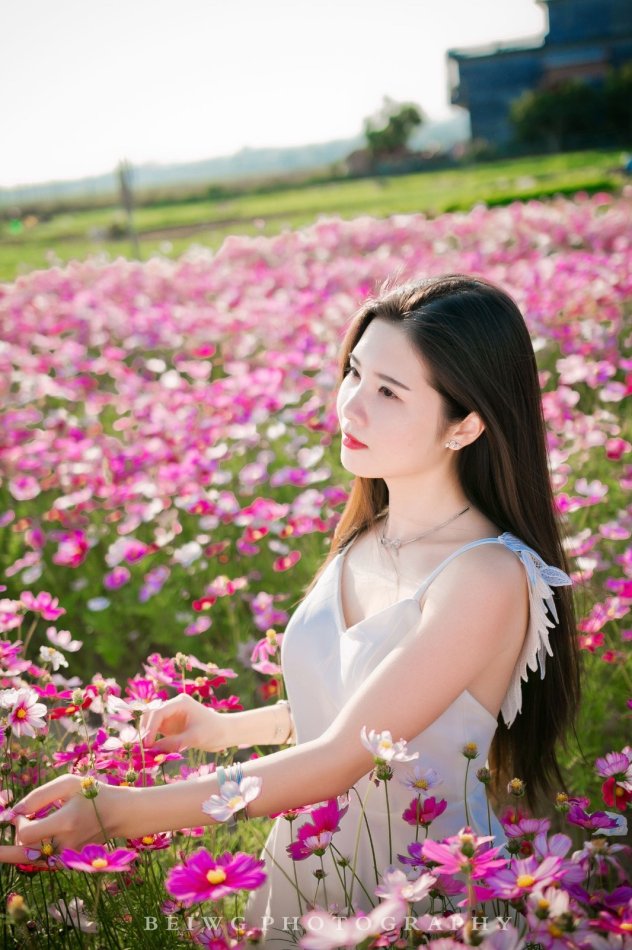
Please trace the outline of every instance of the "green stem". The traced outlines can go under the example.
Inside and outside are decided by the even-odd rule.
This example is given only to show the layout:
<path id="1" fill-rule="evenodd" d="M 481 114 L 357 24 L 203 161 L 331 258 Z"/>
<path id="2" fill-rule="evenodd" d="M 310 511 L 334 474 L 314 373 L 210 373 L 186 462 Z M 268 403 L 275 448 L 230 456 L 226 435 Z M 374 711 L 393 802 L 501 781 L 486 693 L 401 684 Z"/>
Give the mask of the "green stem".
<path id="1" fill-rule="evenodd" d="M 468 807 L 467 800 L 467 780 L 470 763 L 471 760 L 468 757 L 467 762 L 465 775 L 464 794 L 464 801 L 465 811 L 466 825 L 471 827 Z"/>
<path id="2" fill-rule="evenodd" d="M 326 873 L 324 867 L 323 856 L 319 855 L 321 867 L 323 888 L 325 903 L 325 908 L 327 912 L 329 909 L 329 905 L 327 893 L 326 882 Z"/>
<path id="3" fill-rule="evenodd" d="M 32 623 L 30 627 L 24 642 L 22 652 L 26 657 L 26 652 L 31 639 L 37 625 L 37 618 L 35 618 Z"/>
<path id="4" fill-rule="evenodd" d="M 371 783 L 369 780 L 364 798 L 361 802 L 361 814 L 358 823 L 354 849 L 353 870 L 353 876 L 351 884 L 349 899 L 349 905 L 350 907 L 353 894 L 353 889 L 356 876 L 356 870 L 358 853 L 359 849 L 360 833 L 362 823 L 362 819 L 365 814 L 365 809 L 366 803 L 371 787 Z M 375 864 L 376 880 L 377 878 L 377 868 Z M 375 854 L 374 856 L 374 863 L 375 861 Z"/>
<path id="5" fill-rule="evenodd" d="M 384 780 L 385 793 L 387 813 L 388 831 L 389 855 L 389 865 L 393 864 L 392 863 L 392 833 L 391 829 L 390 808 L 388 789 L 388 780 Z"/>

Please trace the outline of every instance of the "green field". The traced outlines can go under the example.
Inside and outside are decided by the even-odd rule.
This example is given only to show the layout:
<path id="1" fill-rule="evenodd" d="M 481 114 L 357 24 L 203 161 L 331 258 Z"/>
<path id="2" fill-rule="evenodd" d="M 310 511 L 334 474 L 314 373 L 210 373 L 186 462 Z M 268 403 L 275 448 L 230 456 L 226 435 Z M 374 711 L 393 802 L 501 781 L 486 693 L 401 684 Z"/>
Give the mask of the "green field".
<path id="1" fill-rule="evenodd" d="M 477 203 L 496 204 L 581 191 L 618 190 L 623 182 L 620 151 L 608 150 L 529 157 L 398 176 L 331 182 L 291 188 L 280 184 L 278 190 L 262 194 L 246 193 L 230 199 L 202 198 L 140 206 L 134 216 L 142 260 L 158 254 L 177 257 L 194 244 L 217 250 L 227 235 L 256 234 L 276 234 L 285 229 L 305 226 L 326 215 L 353 218 L 362 215 L 384 217 L 392 214 L 423 212 L 430 215 L 456 210 L 467 210 Z M 11 281 L 21 273 L 102 253 L 112 258 L 133 256 L 121 210 L 116 207 L 103 207 L 90 210 L 70 210 L 27 217 L 21 222 L 0 219 L 0 280 Z"/>

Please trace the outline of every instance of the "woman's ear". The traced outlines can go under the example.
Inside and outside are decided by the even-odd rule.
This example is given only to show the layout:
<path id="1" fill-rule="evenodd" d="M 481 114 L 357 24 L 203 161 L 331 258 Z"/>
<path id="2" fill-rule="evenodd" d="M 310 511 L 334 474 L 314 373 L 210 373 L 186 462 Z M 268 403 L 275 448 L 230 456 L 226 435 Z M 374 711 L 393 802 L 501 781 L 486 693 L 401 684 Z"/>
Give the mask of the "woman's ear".
<path id="1" fill-rule="evenodd" d="M 473 443 L 485 430 L 485 425 L 477 412 L 472 411 L 451 431 L 449 437 L 459 442 L 462 447 Z"/>

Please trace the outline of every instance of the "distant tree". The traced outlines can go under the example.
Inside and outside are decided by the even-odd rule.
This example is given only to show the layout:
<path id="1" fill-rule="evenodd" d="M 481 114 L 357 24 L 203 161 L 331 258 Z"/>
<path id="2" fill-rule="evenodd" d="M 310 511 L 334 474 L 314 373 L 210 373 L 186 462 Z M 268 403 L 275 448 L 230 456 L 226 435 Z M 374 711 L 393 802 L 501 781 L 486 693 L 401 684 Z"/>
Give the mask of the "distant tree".
<path id="1" fill-rule="evenodd" d="M 568 79 L 551 88 L 528 91 L 512 104 L 510 114 L 516 140 L 524 145 L 556 151 L 572 148 L 628 142 L 632 134 L 632 63 L 610 72 L 603 83 L 596 83 L 578 79 Z"/>
<path id="2" fill-rule="evenodd" d="M 605 110 L 605 119 L 607 131 L 614 141 L 622 144 L 629 145 L 632 138 L 632 61 L 617 70 L 611 71 L 607 77 L 604 86 Z"/>
<path id="3" fill-rule="evenodd" d="M 384 97 L 382 106 L 374 115 L 364 120 L 364 133 L 367 151 L 373 160 L 389 157 L 399 154 L 406 150 L 412 131 L 424 123 L 424 116 L 422 110 L 416 105 L 412 103 L 400 103 L 393 100 L 388 97 Z"/>
<path id="4" fill-rule="evenodd" d="M 582 80 L 568 79 L 549 89 L 528 91 L 512 104 L 510 114 L 517 141 L 523 144 L 545 148 L 552 152 L 588 144 L 595 133 L 596 122 L 600 121 L 599 112 L 600 91 Z"/>

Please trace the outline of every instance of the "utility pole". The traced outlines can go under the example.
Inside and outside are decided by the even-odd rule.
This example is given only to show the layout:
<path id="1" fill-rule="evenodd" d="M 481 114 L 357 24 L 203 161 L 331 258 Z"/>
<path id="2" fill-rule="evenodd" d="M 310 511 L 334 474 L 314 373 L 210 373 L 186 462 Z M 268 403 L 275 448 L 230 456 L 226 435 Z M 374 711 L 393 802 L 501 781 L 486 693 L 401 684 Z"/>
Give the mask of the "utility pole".
<path id="1" fill-rule="evenodd" d="M 117 171 L 118 175 L 120 196 L 121 203 L 126 213 L 127 229 L 131 244 L 133 257 L 140 260 L 140 249 L 138 237 L 133 221 L 133 201 L 132 178 L 132 168 L 130 164 L 127 160 L 122 160 L 119 164 Z"/>

